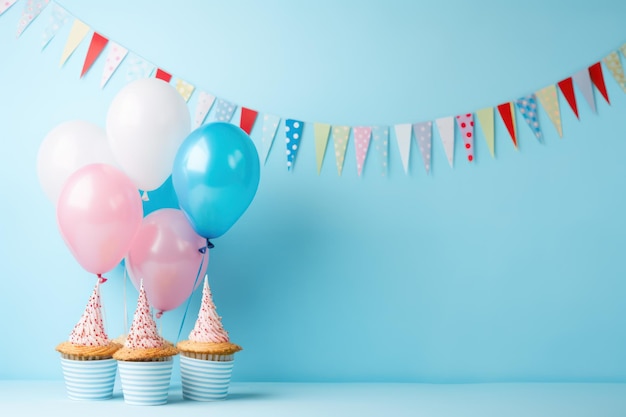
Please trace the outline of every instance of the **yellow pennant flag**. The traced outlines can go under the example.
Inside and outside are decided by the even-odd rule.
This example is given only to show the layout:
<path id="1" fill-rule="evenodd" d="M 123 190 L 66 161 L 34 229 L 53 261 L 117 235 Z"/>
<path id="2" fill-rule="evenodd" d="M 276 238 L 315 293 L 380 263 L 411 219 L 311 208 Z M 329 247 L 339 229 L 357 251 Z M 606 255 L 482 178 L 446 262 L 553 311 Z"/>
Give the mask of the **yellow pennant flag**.
<path id="1" fill-rule="evenodd" d="M 615 51 L 614 51 L 602 59 L 606 66 L 611 72 L 614 78 L 625 93 L 626 91 L 626 81 L 623 67 L 620 61 L 619 54 Z"/>
<path id="2" fill-rule="evenodd" d="M 318 175 L 320 174 L 326 150 L 329 136 L 330 128 L 331 128 L 330 124 L 314 123 L 314 136 L 316 157 L 317 165 L 317 169 Z"/>
<path id="3" fill-rule="evenodd" d="M 67 60 L 76 49 L 88 33 L 90 29 L 86 24 L 79 20 L 75 19 L 65 46 L 63 52 L 60 63 L 60 68 L 64 65 Z"/>
<path id="4" fill-rule="evenodd" d="M 341 175 L 343 167 L 350 131 L 350 126 L 334 126 L 332 130 L 334 145 L 338 174 Z"/>
<path id="5" fill-rule="evenodd" d="M 492 107 L 488 107 L 479 110 L 475 112 L 484 135 L 484 136 L 492 157 L 495 157 L 495 145 L 494 122 L 494 111 Z"/>
<path id="6" fill-rule="evenodd" d="M 554 125 L 560 137 L 562 137 L 562 124 L 560 115 L 560 111 L 558 99 L 557 90 L 555 85 L 550 85 L 546 87 L 535 92 L 535 94 L 538 99 Z"/>
<path id="7" fill-rule="evenodd" d="M 175 87 L 179 94 L 183 97 L 186 102 L 189 101 L 190 98 L 195 88 L 193 85 L 181 79 L 177 79 L 176 81 L 176 85 Z"/>

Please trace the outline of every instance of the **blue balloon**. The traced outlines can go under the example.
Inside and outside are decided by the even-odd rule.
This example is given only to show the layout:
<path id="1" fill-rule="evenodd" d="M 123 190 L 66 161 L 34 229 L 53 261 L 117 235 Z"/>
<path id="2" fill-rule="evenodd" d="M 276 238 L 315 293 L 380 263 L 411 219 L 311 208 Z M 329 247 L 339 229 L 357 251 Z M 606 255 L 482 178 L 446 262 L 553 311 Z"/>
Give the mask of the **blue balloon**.
<path id="1" fill-rule="evenodd" d="M 260 163 L 256 148 L 250 137 L 240 128 L 230 123 L 216 122 L 204 125 L 190 133 L 180 146 L 174 161 L 172 176 L 173 187 L 178 198 L 180 207 L 187 217 L 195 231 L 201 236 L 209 239 L 221 236 L 231 228 L 246 210 L 254 198 L 258 187 L 260 172 Z"/>

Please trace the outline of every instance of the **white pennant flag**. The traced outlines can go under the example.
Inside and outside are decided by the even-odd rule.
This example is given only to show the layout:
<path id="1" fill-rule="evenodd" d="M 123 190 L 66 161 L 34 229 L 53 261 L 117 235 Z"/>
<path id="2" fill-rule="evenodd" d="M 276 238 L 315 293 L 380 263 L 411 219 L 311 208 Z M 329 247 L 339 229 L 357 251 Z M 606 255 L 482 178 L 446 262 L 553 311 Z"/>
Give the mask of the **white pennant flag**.
<path id="1" fill-rule="evenodd" d="M 405 124 L 401 124 L 395 125 L 396 138 L 404 170 L 406 174 L 408 174 L 409 166 L 410 151 L 411 141 L 411 133 L 412 125 L 409 123 Z"/>

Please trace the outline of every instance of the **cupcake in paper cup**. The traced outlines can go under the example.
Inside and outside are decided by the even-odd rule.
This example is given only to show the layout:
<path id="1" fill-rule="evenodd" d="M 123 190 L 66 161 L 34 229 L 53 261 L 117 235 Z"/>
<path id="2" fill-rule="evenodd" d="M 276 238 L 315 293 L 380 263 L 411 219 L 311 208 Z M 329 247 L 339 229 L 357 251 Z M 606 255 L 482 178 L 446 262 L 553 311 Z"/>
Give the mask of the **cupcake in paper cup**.
<path id="1" fill-rule="evenodd" d="M 178 350 L 169 342 L 163 339 L 158 333 L 156 324 L 152 316 L 142 281 L 140 288 L 137 308 L 128 334 L 122 348 L 116 351 L 113 356 L 117 360 L 124 399 L 127 404 L 136 405 L 161 405 L 167 403 L 173 363 L 173 357 L 178 354 Z"/>
<path id="2" fill-rule="evenodd" d="M 117 361 L 111 357 L 122 345 L 110 341 L 105 331 L 101 312 L 100 281 L 95 287 L 81 318 L 72 331 L 68 341 L 60 343 L 55 349 L 61 354 L 61 362 L 67 394 L 70 399 L 77 400 L 106 400 L 112 397 L 117 365 Z"/>
<path id="3" fill-rule="evenodd" d="M 189 335 L 189 340 L 180 341 L 177 346 L 181 354 L 180 363 L 183 398 L 198 401 L 212 401 L 225 399 L 228 393 L 234 361 L 234 354 L 242 349 L 239 345 L 230 342 L 228 334 L 222 326 L 221 319 L 217 314 L 208 283 L 208 279 L 205 277 L 203 289 L 202 304 L 194 328 Z"/>

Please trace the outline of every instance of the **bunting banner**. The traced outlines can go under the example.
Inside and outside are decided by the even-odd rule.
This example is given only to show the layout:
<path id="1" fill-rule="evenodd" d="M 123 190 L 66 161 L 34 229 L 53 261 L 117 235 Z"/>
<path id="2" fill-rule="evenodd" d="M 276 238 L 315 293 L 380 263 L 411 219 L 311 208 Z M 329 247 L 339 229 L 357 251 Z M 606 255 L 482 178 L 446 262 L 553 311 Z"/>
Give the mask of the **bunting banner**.
<path id="1" fill-rule="evenodd" d="M 332 132 L 338 175 L 341 175 L 342 173 L 345 156 L 350 133 L 350 126 L 333 126 Z"/>
<path id="2" fill-rule="evenodd" d="M 321 170 L 326 151 L 328 141 L 331 127 L 330 124 L 318 123 L 314 123 L 314 137 L 316 157 L 317 170 L 318 176 L 321 172 Z"/>
<path id="3" fill-rule="evenodd" d="M 460 115 L 443 115 L 432 120 L 421 120 L 393 124 L 394 128 L 392 133 L 389 125 L 373 126 L 364 125 L 352 126 L 338 124 L 334 126 L 324 123 L 312 122 L 315 147 L 317 173 L 321 173 L 329 139 L 332 135 L 338 175 L 343 173 L 347 148 L 351 132 L 354 139 L 355 153 L 355 174 L 362 177 L 369 152 L 375 152 L 379 175 L 389 175 L 389 142 L 394 135 L 405 175 L 411 172 L 411 143 L 414 136 L 427 174 L 432 171 L 432 126 L 435 122 L 445 155 L 450 167 L 454 168 L 455 138 L 458 130 L 469 161 L 475 160 L 474 135 L 482 133 L 491 156 L 495 158 L 496 133 L 494 116 L 496 109 L 515 148 L 519 150 L 516 122 L 516 111 L 520 114 L 537 140 L 545 142 L 546 133 L 541 129 L 539 106 L 544 109 L 560 138 L 563 134 L 560 104 L 560 98 L 564 99 L 576 117 L 580 120 L 577 95 L 582 95 L 594 114 L 598 112 L 594 94 L 596 89 L 607 103 L 611 104 L 603 69 L 608 70 L 621 90 L 626 94 L 626 78 L 622 61 L 626 53 L 626 42 L 600 59 L 560 80 L 517 98 Z M 204 87 L 197 89 L 196 84 L 173 76 L 161 67 L 143 58 L 136 52 L 128 50 L 123 44 L 110 39 L 106 34 L 93 31 L 89 25 L 54 2 L 49 9 L 49 21 L 42 33 L 41 50 L 45 49 L 58 35 L 60 28 L 73 20 L 60 59 L 60 67 L 64 66 L 90 32 L 90 42 L 82 62 L 82 69 L 79 78 L 84 77 L 91 69 L 102 54 L 107 51 L 99 86 L 103 89 L 117 73 L 121 64 L 125 61 L 127 82 L 142 78 L 155 77 L 172 84 L 187 103 L 195 97 L 194 126 L 198 127 L 205 123 L 218 121 L 231 123 L 236 111 L 240 108 L 238 126 L 251 136 L 257 119 L 262 120 L 262 130 L 255 141 L 261 161 L 266 164 L 281 120 L 285 120 L 287 168 L 292 170 L 303 138 L 305 121 L 268 113 L 262 113 L 247 106 L 234 103 L 223 97 L 217 97 Z M 49 5 L 50 0 L 26 0 L 17 25 L 18 38 Z M 10 8 L 17 0 L 0 0 L 0 15 Z M 474 129 L 474 117 L 478 122 L 481 131 Z"/>
<path id="4" fill-rule="evenodd" d="M 374 144 L 374 148 L 377 155 L 379 166 L 379 171 L 381 176 L 387 176 L 388 172 L 389 150 L 389 126 L 373 126 L 372 129 L 372 137 Z"/>
<path id="5" fill-rule="evenodd" d="M 450 167 L 453 167 L 454 159 L 455 129 L 454 131 L 454 119 L 451 115 L 450 117 L 439 118 L 435 121 L 444 150 L 446 156 L 449 163 Z"/>
<path id="6" fill-rule="evenodd" d="M 356 161 L 357 169 L 357 175 L 361 177 L 367 155 L 371 138 L 371 127 L 356 126 L 353 129 L 355 144 Z"/>

